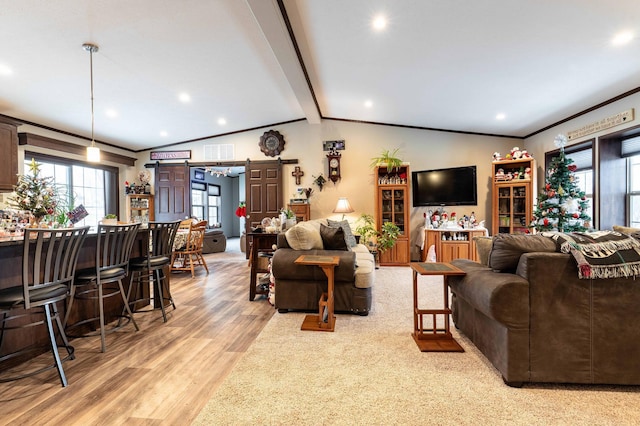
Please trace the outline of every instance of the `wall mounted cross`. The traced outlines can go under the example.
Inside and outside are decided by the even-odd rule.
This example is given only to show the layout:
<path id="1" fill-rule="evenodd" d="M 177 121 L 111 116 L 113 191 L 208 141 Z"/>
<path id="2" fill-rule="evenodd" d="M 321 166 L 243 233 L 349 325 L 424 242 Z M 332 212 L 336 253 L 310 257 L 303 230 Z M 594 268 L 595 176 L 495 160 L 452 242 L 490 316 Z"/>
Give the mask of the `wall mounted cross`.
<path id="1" fill-rule="evenodd" d="M 301 180 L 300 180 L 303 175 L 304 177 L 304 172 L 302 171 L 301 170 L 299 166 L 295 166 L 293 173 L 292 171 L 292 176 L 294 176 L 296 180 L 296 185 L 300 185 Z"/>

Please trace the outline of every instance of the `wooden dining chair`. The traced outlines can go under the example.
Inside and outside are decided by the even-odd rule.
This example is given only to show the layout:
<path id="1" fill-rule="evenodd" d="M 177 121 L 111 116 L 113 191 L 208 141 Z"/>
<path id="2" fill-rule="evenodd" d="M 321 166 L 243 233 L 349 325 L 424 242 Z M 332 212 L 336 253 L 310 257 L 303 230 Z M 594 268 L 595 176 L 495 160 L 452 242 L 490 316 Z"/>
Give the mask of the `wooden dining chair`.
<path id="1" fill-rule="evenodd" d="M 207 275 L 209 272 L 208 267 L 203 257 L 202 251 L 203 247 L 204 237 L 207 227 L 208 222 L 204 220 L 191 225 L 183 247 L 175 249 L 172 254 L 171 271 L 190 271 L 193 279 L 195 276 L 195 268 L 201 266 L 205 268 Z"/>
<path id="2" fill-rule="evenodd" d="M 2 316 L 0 331 L 0 351 L 5 331 L 42 325 L 46 326 L 50 349 L 55 363 L 33 371 L 12 373 L 5 366 L 22 357 L 29 352 L 38 353 L 40 348 L 34 346 L 27 347 L 0 357 L 0 382 L 9 381 L 29 377 L 52 368 L 56 368 L 63 388 L 67 386 L 67 380 L 61 362 L 74 358 L 74 348 L 69 344 L 56 303 L 66 299 L 71 285 L 74 279 L 77 261 L 89 228 L 84 227 L 57 229 L 25 229 L 22 247 L 22 274 L 16 285 L 0 290 L 0 312 Z M 67 355 L 62 359 L 58 350 L 59 346 L 66 349 Z M 54 320 L 61 342 L 57 343 L 54 325 Z"/>

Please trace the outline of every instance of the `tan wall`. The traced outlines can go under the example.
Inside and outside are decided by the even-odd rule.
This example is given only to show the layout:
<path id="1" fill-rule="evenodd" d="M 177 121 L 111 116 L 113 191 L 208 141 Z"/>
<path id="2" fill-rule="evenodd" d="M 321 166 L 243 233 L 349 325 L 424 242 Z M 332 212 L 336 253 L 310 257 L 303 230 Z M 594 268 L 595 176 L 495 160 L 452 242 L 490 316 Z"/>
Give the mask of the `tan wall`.
<path id="1" fill-rule="evenodd" d="M 474 211 L 478 220 L 486 219 L 489 229 L 491 208 L 490 189 L 490 178 L 492 153 L 496 151 L 506 154 L 514 146 L 522 146 L 522 140 L 402 128 L 397 127 L 325 120 L 320 125 L 310 125 L 303 121 L 179 146 L 175 149 L 192 149 L 192 161 L 202 161 L 203 146 L 209 144 L 235 144 L 235 160 L 242 161 L 248 158 L 252 160 L 273 159 L 260 152 L 258 145 L 260 136 L 267 130 L 277 130 L 285 137 L 285 148 L 281 155 L 281 159 L 298 159 L 303 174 L 300 187 L 314 187 L 314 193 L 311 198 L 311 218 L 336 216 L 332 212 L 339 197 L 347 197 L 355 211 L 346 217 L 353 223 L 361 213 L 375 213 L 373 175 L 370 165 L 372 157 L 377 156 L 385 149 L 400 149 L 398 156 L 410 164 L 411 170 L 420 170 L 471 165 L 476 165 L 478 174 L 478 207 L 447 208 L 459 214 L 469 214 Z M 323 173 L 327 177 L 327 165 L 326 152 L 322 152 L 322 140 L 345 140 L 346 150 L 342 152 L 341 168 L 342 180 L 335 184 L 329 182 L 321 192 L 312 184 L 313 176 Z M 285 201 L 293 197 L 298 186 L 291 175 L 294 165 L 287 165 L 284 169 L 284 191 Z M 423 224 L 423 214 L 428 208 L 413 208 L 411 221 L 412 241 L 416 240 L 418 227 Z M 147 152 L 139 154 L 140 162 L 149 162 L 149 156 Z"/>
<path id="2" fill-rule="evenodd" d="M 557 149 L 554 143 L 555 137 L 559 134 L 567 134 L 583 127 L 627 110 L 633 108 L 635 109 L 635 118 L 630 122 L 594 133 L 571 141 L 569 145 L 593 139 L 595 138 L 597 143 L 597 137 L 617 132 L 626 128 L 635 127 L 640 125 L 640 118 L 637 117 L 640 112 L 640 92 L 610 104 L 589 113 L 540 133 L 525 140 L 523 144 L 530 153 L 533 153 L 538 160 L 538 188 L 543 187 L 544 181 L 544 153 L 550 151 Z M 599 215 L 598 206 L 594 206 L 594 215 Z M 595 178 L 599 179 L 597 172 Z M 597 153 L 597 149 L 593 150 Z"/>
<path id="3" fill-rule="evenodd" d="M 399 148 L 398 156 L 410 164 L 411 170 L 421 170 L 470 165 L 476 165 L 478 174 L 478 206 L 448 207 L 449 212 L 454 211 L 460 215 L 474 212 L 479 220 L 486 220 L 487 227 L 491 228 L 491 215 L 490 181 L 492 152 L 497 151 L 505 155 L 514 146 L 523 146 L 523 140 L 472 135 L 357 123 L 326 120 L 318 125 L 310 125 L 303 121 L 277 126 L 171 147 L 164 150 L 192 150 L 192 161 L 204 161 L 204 145 L 215 144 L 235 144 L 235 161 L 274 159 L 263 154 L 258 147 L 259 138 L 267 130 L 274 129 L 283 134 L 286 142 L 281 159 L 298 159 L 300 168 L 305 174 L 301 180 L 300 187 L 314 187 L 314 193 L 311 199 L 311 218 L 335 216 L 332 212 L 339 197 L 347 197 L 356 211 L 346 217 L 354 223 L 361 213 L 375 214 L 373 175 L 370 165 L 372 157 L 377 156 L 385 149 L 393 150 Z M 342 151 L 341 170 L 343 179 L 336 184 L 328 183 L 322 192 L 312 185 L 313 177 L 321 173 L 327 175 L 326 152 L 322 152 L 322 141 L 345 139 L 346 150 Z M 139 160 L 134 167 L 120 166 L 121 184 L 126 180 L 135 181 L 138 173 L 149 161 L 149 150 L 136 154 Z M 85 141 L 30 126 L 21 126 L 18 130 L 85 145 Z M 298 186 L 291 174 L 295 166 L 287 165 L 284 170 L 284 196 L 286 201 L 294 195 Z M 423 223 L 423 215 L 428 209 L 422 207 L 412 209 L 411 221 L 412 241 L 417 239 L 417 230 Z M 136 155 L 109 147 L 106 149 L 131 156 Z M 20 161 L 24 156 L 24 147 L 19 148 Z M 124 190 L 121 199 L 121 210 L 124 209 Z"/>

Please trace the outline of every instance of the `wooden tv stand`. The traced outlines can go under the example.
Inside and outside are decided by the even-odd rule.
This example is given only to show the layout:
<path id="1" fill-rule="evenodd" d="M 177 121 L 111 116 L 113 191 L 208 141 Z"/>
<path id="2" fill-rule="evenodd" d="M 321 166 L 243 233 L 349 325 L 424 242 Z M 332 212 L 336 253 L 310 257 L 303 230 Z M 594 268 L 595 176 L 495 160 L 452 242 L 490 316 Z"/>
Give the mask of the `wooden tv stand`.
<path id="1" fill-rule="evenodd" d="M 425 262 L 427 258 L 429 247 L 434 244 L 436 253 L 436 261 L 447 263 L 454 259 L 461 258 L 478 261 L 476 247 L 473 237 L 486 235 L 487 230 L 483 228 L 477 229 L 440 228 L 438 229 L 425 229 L 424 244 L 421 255 L 421 261 Z"/>

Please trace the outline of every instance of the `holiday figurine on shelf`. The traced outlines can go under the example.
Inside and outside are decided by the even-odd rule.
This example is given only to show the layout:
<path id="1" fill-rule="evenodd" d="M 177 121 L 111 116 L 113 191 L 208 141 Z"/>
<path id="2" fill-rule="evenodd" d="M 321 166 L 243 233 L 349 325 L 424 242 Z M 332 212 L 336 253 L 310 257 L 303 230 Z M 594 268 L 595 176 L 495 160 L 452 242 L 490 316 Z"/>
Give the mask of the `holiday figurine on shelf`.
<path id="1" fill-rule="evenodd" d="M 539 195 L 533 215 L 532 227 L 537 231 L 581 232 L 587 230 L 585 224 L 590 221 L 590 217 L 587 213 L 588 203 L 584 192 L 580 190 L 577 184 L 578 180 L 574 173 L 577 169 L 572 159 L 566 157 L 564 151 L 567 140 L 565 135 L 558 135 L 555 139 L 555 143 L 560 149 L 559 156 L 553 158 L 547 171 L 547 176 L 544 188 Z"/>

